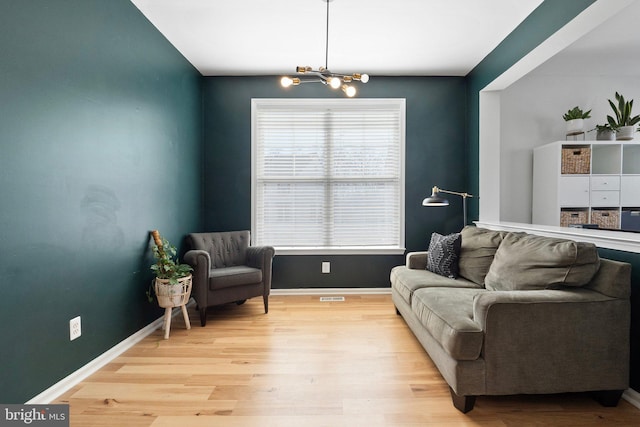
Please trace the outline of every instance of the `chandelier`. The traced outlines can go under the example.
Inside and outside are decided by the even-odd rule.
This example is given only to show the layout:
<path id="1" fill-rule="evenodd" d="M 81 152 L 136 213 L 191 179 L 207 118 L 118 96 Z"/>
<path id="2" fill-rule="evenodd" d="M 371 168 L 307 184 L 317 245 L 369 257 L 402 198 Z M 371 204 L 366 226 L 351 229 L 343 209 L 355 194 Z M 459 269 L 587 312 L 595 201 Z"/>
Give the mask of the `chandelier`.
<path id="1" fill-rule="evenodd" d="M 334 0 L 321 0 L 327 3 L 326 10 L 326 29 L 325 52 L 325 65 L 320 67 L 316 70 L 309 66 L 296 66 L 296 72 L 302 76 L 294 77 L 285 76 L 281 78 L 281 85 L 286 88 L 292 86 L 296 86 L 305 83 L 321 83 L 333 89 L 341 89 L 349 97 L 353 97 L 356 93 L 356 88 L 350 84 L 355 81 L 359 81 L 366 84 L 369 80 L 369 75 L 362 73 L 354 73 L 349 75 L 334 73 L 328 69 L 328 50 L 329 28 L 329 4 Z"/>

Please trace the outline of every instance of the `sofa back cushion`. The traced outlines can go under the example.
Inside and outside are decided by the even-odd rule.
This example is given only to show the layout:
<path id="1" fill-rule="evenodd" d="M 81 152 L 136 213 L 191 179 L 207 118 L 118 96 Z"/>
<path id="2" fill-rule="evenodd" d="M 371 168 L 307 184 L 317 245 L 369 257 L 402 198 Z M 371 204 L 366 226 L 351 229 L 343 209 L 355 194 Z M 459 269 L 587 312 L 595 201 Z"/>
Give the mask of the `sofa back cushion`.
<path id="1" fill-rule="evenodd" d="M 493 261 L 495 253 L 507 232 L 490 230 L 473 226 L 465 226 L 461 232 L 461 248 L 458 263 L 459 271 L 459 275 L 479 285 L 484 286 L 485 278 Z"/>
<path id="2" fill-rule="evenodd" d="M 594 276 L 598 270 L 600 262 L 596 246 L 594 244 L 540 236 L 523 233 L 508 233 L 503 239 L 495 254 L 494 260 L 485 279 L 485 287 L 490 290 L 535 290 L 568 286 L 578 287 L 586 285 Z"/>
<path id="3" fill-rule="evenodd" d="M 600 267 L 598 271 L 589 283 L 584 287 L 601 293 L 610 297 L 617 298 L 626 299 L 630 298 L 631 290 L 631 266 L 629 263 L 616 261 L 604 258 L 600 258 Z"/>

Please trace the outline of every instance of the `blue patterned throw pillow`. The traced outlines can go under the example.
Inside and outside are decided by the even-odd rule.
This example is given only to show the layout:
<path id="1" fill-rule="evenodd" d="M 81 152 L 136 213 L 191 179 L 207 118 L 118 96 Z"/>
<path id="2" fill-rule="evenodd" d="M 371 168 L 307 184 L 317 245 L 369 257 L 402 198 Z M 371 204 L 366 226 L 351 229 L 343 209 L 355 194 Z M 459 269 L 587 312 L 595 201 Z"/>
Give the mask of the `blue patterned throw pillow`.
<path id="1" fill-rule="evenodd" d="M 460 233 L 455 233 L 444 236 L 434 232 L 431 237 L 428 251 L 427 264 L 427 270 L 446 277 L 457 279 L 459 273 L 458 262 L 458 257 L 460 252 L 461 242 L 461 237 Z"/>

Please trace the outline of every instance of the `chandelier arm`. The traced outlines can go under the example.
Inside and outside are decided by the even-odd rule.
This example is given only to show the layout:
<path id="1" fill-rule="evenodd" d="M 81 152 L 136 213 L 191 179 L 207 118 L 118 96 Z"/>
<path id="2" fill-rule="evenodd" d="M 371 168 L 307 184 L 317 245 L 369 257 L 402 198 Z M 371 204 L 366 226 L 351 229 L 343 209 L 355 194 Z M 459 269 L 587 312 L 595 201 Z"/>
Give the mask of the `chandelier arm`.
<path id="1" fill-rule="evenodd" d="M 329 36 L 329 8 L 330 0 L 325 0 L 327 5 L 326 16 L 326 30 L 325 51 L 325 69 L 328 69 L 328 56 Z"/>
<path id="2" fill-rule="evenodd" d="M 329 23 L 330 7 L 329 3 L 334 0 L 321 0 L 327 2 L 326 11 L 325 57 L 325 66 L 320 66 L 318 70 L 314 70 L 308 66 L 297 66 L 295 71 L 299 74 L 306 74 L 313 78 L 306 78 L 308 79 L 298 77 L 292 78 L 284 76 L 281 80 L 281 85 L 286 88 L 290 86 L 296 86 L 302 83 L 318 82 L 331 87 L 333 89 L 341 88 L 348 97 L 353 97 L 356 93 L 355 87 L 349 84 L 356 82 L 366 83 L 369 79 L 369 75 L 357 73 L 349 74 L 333 73 L 328 68 L 329 31 Z M 473 197 L 470 195 L 465 195 L 465 197 Z"/>

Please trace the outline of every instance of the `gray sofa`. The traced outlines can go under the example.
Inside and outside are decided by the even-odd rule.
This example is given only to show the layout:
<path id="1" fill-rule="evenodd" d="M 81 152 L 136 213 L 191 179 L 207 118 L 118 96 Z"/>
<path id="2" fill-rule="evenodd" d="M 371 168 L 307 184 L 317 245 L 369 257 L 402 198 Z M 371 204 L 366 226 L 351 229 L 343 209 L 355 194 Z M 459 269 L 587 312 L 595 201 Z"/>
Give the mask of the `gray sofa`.
<path id="1" fill-rule="evenodd" d="M 459 275 L 455 280 L 426 270 L 427 252 L 414 252 L 407 255 L 406 265 L 394 267 L 391 272 L 392 298 L 396 308 L 437 367 L 450 388 L 454 406 L 464 413 L 473 409 L 476 395 L 542 394 L 591 391 L 604 406 L 615 406 L 628 385 L 629 373 L 630 279 L 631 265 L 599 258 L 595 245 L 522 233 L 500 232 L 469 226 L 461 231 L 461 245 L 458 259 Z"/>

